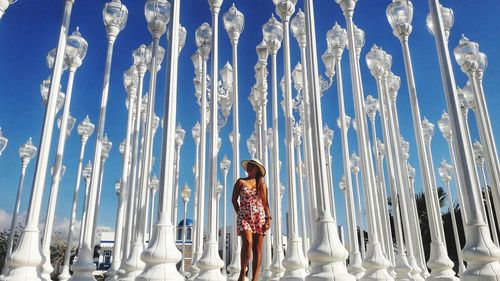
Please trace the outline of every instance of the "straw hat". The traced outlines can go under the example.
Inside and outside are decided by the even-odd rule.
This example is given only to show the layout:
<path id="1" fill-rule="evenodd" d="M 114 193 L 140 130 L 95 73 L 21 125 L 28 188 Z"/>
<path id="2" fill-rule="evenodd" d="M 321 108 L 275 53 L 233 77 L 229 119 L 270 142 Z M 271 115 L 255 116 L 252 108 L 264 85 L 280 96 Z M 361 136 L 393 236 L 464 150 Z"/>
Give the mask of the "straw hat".
<path id="1" fill-rule="evenodd" d="M 251 163 L 255 165 L 259 168 L 260 171 L 262 176 L 265 176 L 266 172 L 266 170 L 262 163 L 257 159 L 253 159 L 249 160 L 243 160 L 241 163 L 242 167 L 246 170 L 247 170 L 247 166 L 250 162 Z"/>

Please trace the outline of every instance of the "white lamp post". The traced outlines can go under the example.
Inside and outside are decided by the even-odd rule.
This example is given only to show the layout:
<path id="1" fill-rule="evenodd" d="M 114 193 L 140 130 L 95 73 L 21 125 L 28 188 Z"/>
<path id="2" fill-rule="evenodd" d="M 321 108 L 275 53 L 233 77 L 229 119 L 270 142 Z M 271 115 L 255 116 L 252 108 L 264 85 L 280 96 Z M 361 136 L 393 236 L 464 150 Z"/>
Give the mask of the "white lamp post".
<path id="1" fill-rule="evenodd" d="M 122 254 L 123 225 L 124 225 L 126 202 L 127 198 L 125 197 L 129 192 L 129 164 L 131 156 L 131 145 L 134 122 L 134 117 L 139 118 L 138 113 L 140 112 L 136 110 L 137 91 L 139 83 L 139 74 L 135 65 L 133 65 L 123 74 L 124 86 L 128 94 L 127 99 L 128 108 L 127 127 L 123 148 L 123 159 L 122 174 L 120 180 L 120 190 L 123 191 L 118 194 L 118 204 L 115 229 L 115 246 L 113 252 L 113 258 L 111 266 L 108 272 L 108 276 L 109 280 L 116 280 L 116 275 L 119 268 Z"/>
<path id="2" fill-rule="evenodd" d="M 177 101 L 177 82 L 179 47 L 179 28 L 180 0 L 174 0 L 170 12 L 170 23 L 169 28 L 170 40 L 167 51 L 166 78 L 166 96 L 164 106 L 165 115 L 163 120 L 164 127 L 162 141 L 162 150 L 160 172 L 160 188 L 158 211 L 158 217 L 154 227 L 152 236 L 147 248 L 141 253 L 141 258 L 146 264 L 144 271 L 135 279 L 139 281 L 160 280 L 184 280 L 184 278 L 177 270 L 175 265 L 181 258 L 181 254 L 175 245 L 175 227 L 172 223 L 171 218 L 173 209 L 172 202 L 172 193 L 171 186 L 174 175 L 174 169 L 172 161 L 175 153 L 174 150 Z"/>
<path id="3" fill-rule="evenodd" d="M 500 270 L 500 252 L 498 248 L 491 239 L 488 228 L 485 223 L 485 215 L 478 211 L 481 207 L 481 195 L 479 192 L 479 178 L 474 172 L 474 161 L 467 142 L 466 124 L 461 118 L 459 114 L 459 101 L 457 100 L 456 85 L 445 37 L 443 19 L 439 10 L 439 1 L 435 0 L 429 0 L 429 5 L 433 23 L 436 33 L 435 39 L 439 60 L 445 94 L 451 121 L 453 135 L 455 135 L 456 164 L 459 168 L 460 172 L 459 174 L 463 188 L 464 202 L 463 206 L 467 215 L 465 231 L 466 235 L 466 245 L 463 250 L 464 259 L 469 265 L 467 269 L 461 276 L 461 280 L 486 280 L 498 278 Z"/>
<path id="4" fill-rule="evenodd" d="M 196 248 L 194 258 L 192 261 L 192 274 L 189 279 L 191 279 L 198 275 L 200 269 L 196 266 L 203 253 L 203 235 L 205 212 L 205 194 L 206 172 L 206 151 L 207 125 L 209 118 L 207 118 L 207 73 L 207 63 L 212 47 L 212 30 L 208 23 L 204 23 L 196 29 L 196 44 L 201 55 L 202 62 L 201 67 L 201 77 L 198 78 L 201 82 L 200 124 L 201 122 L 200 139 L 200 148 L 198 180 L 198 194 L 199 202 L 197 208 L 197 217 L 195 229 L 196 232 L 195 241 Z"/>
<path id="5" fill-rule="evenodd" d="M 222 250 L 222 254 L 224 265 L 222 269 L 223 275 L 227 275 L 226 266 L 226 258 L 227 260 L 226 253 L 226 216 L 227 198 L 227 177 L 228 171 L 230 167 L 231 162 L 225 155 L 220 163 L 220 168 L 223 174 L 224 178 L 224 184 L 223 188 L 224 192 L 223 209 L 223 220 L 222 241 L 223 248 Z"/>
<path id="6" fill-rule="evenodd" d="M 408 41 L 412 28 L 411 24 L 413 16 L 413 6 L 411 1 L 394 0 L 387 8 L 386 13 L 389 22 L 393 30 L 394 35 L 399 38 L 402 48 L 409 93 L 412 112 L 412 116 L 416 139 L 417 149 L 425 192 L 428 196 L 429 200 L 426 201 L 427 210 L 429 214 L 429 225 L 431 229 L 431 251 L 430 258 L 433 262 L 427 263 L 431 269 L 431 279 L 438 276 L 445 278 L 455 280 L 454 274 L 451 269 L 453 264 L 447 256 L 444 241 L 439 229 L 442 224 L 441 216 L 438 215 L 439 211 L 436 206 L 435 195 L 436 191 L 433 184 L 433 171 L 429 164 L 430 162 L 426 155 L 425 142 L 422 130 L 421 118 L 411 60 Z"/>
<path id="7" fill-rule="evenodd" d="M 77 170 L 77 174 L 74 191 L 73 198 L 69 228 L 66 244 L 67 246 L 65 253 L 63 266 L 61 272 L 59 276 L 59 280 L 62 281 L 68 280 L 71 277 L 69 269 L 70 258 L 72 249 L 71 244 L 72 237 L 75 230 L 76 214 L 77 203 L 81 180 L 82 175 L 83 163 L 83 158 L 87 141 L 92 134 L 95 126 L 91 122 L 87 115 L 84 120 L 78 125 L 77 130 L 80 136 L 81 146 L 79 160 Z"/>
<path id="8" fill-rule="evenodd" d="M 362 217 L 364 213 L 363 208 L 361 202 L 361 192 L 359 182 L 359 177 L 358 177 L 360 170 L 360 159 L 355 152 L 353 152 L 350 159 L 350 169 L 354 176 L 357 198 L 357 220 L 359 224 L 360 239 L 361 249 L 361 256 L 363 260 L 366 253 L 366 249 L 364 232 L 363 217 Z"/>
<path id="9" fill-rule="evenodd" d="M 15 206 L 12 219 L 7 247 L 5 257 L 5 262 L 1 274 L 2 277 L 5 277 L 9 269 L 11 256 L 12 252 L 15 233 L 15 229 L 18 223 L 18 217 L 19 213 L 21 196 L 24 186 L 24 182 L 26 170 L 29 163 L 35 156 L 38 149 L 33 145 L 31 136 L 28 141 L 22 145 L 19 149 L 19 156 L 21 160 L 21 171 L 16 198 Z M 2 136 L 0 130 L 0 139 Z"/>
<path id="10" fill-rule="evenodd" d="M 489 226 L 491 229 L 493 239 L 496 245 L 498 245 L 498 241 L 497 228 L 495 222 L 494 224 L 494 219 L 491 199 L 490 195 L 490 191 L 491 187 L 487 184 L 489 183 L 486 176 L 485 167 L 485 159 L 484 152 L 482 144 L 477 140 L 473 145 L 473 149 L 476 165 L 479 166 L 482 176 L 482 180 L 484 185 L 484 189 L 486 205 L 488 210 L 487 211 L 488 217 L 490 221 Z"/>
<path id="11" fill-rule="evenodd" d="M 147 239 L 149 241 L 151 240 L 152 230 L 153 232 L 154 215 L 155 199 L 156 193 L 159 187 L 159 181 L 155 174 L 153 175 L 150 180 L 149 186 L 148 187 L 150 191 L 151 195 L 151 201 L 149 213 L 150 214 L 149 218 L 148 227 L 148 233 L 149 235 Z"/>
<path id="12" fill-rule="evenodd" d="M 70 0 L 66 0 L 59 37 L 52 75 L 48 93 L 47 105 L 42 130 L 42 135 L 39 147 L 40 152 L 37 161 L 28 210 L 26 222 L 20 237 L 19 242 L 12 256 L 11 270 L 7 278 L 14 280 L 21 280 L 30 279 L 39 280 L 37 268 L 41 261 L 39 249 L 39 232 L 38 227 L 43 193 L 50 149 L 57 102 L 60 84 L 63 63 L 66 51 L 67 37 L 71 12 L 74 1 Z M 5 148 L 6 142 L 0 140 L 0 153 Z"/>
<path id="13" fill-rule="evenodd" d="M 108 97 L 111 63 L 114 43 L 118 34 L 125 26 L 128 14 L 127 8 L 118 0 L 112 0 L 112 2 L 107 3 L 103 10 L 103 14 L 108 40 L 108 45 L 104 78 L 101 101 L 99 120 L 97 128 L 97 140 L 94 153 L 94 165 L 92 171 L 91 185 L 89 193 L 88 208 L 85 224 L 83 242 L 79 249 L 79 257 L 77 261 L 73 266 L 74 273 L 71 280 L 82 280 L 93 279 L 92 273 L 95 269 L 93 262 L 93 248 L 91 244 L 94 233 L 92 233 L 94 216 L 97 211 L 96 204 L 99 181 L 99 175 L 101 171 L 100 167 L 102 150 L 102 141 L 104 137 L 106 110 Z"/>
<path id="14" fill-rule="evenodd" d="M 233 163 L 236 163 L 233 168 L 233 182 L 236 182 L 240 176 L 240 168 L 238 163 L 240 163 L 239 144 L 239 124 L 238 81 L 238 56 L 237 49 L 239 38 L 244 28 L 245 22 L 244 16 L 233 4 L 229 11 L 224 14 L 223 19 L 224 27 L 228 34 L 232 45 L 232 54 L 233 78 L 232 80 L 233 84 L 232 88 L 233 98 L 233 133 L 232 131 L 233 139 L 232 145 L 233 151 Z M 239 274 L 240 268 L 240 238 L 234 235 L 232 244 L 233 246 L 234 244 L 232 254 L 231 263 L 228 267 L 230 273 L 229 280 L 236 280 Z M 236 233 L 236 219 L 233 220 L 234 227 L 233 232 Z M 234 136 L 238 136 L 235 139 Z"/>
<path id="15" fill-rule="evenodd" d="M 463 72 L 467 74 L 472 90 L 472 99 L 475 106 L 472 107 L 477 119 L 477 125 L 480 137 L 485 152 L 484 154 L 487 165 L 488 174 L 491 179 L 492 191 L 496 209 L 497 217 L 497 221 L 500 217 L 498 213 L 500 210 L 500 194 L 497 190 L 500 185 L 500 164 L 488 110 L 484 94 L 482 82 L 484 72 L 487 66 L 487 59 L 484 53 L 479 52 L 479 44 L 475 42 L 469 41 L 463 34 L 459 44 L 454 51 L 455 57 Z"/>
<path id="16" fill-rule="evenodd" d="M 272 75 L 272 156 L 272 165 L 276 170 L 279 165 L 279 145 L 278 122 L 278 91 L 276 55 L 281 46 L 281 42 L 283 39 L 283 28 L 281 23 L 277 21 L 275 17 L 271 16 L 267 23 L 263 25 L 262 30 L 263 34 L 263 38 L 271 54 L 272 63 L 272 67 L 271 71 Z M 273 187 L 274 201 L 273 203 L 275 211 L 273 217 L 275 218 L 274 223 L 273 235 L 274 243 L 273 258 L 271 266 L 272 276 L 273 280 L 280 278 L 285 270 L 283 267 L 282 262 L 284 255 L 282 247 L 281 226 L 280 214 L 281 210 L 281 202 L 278 197 L 280 184 L 279 171 L 273 170 L 273 178 L 271 186 Z"/>
<path id="17" fill-rule="evenodd" d="M 186 231 L 186 219 L 187 207 L 189 200 L 191 192 L 191 190 L 187 184 L 188 183 L 186 183 L 183 188 L 182 193 L 181 191 L 181 196 L 183 200 L 184 210 L 184 214 L 182 236 L 182 242 L 183 240 L 182 249 L 182 250 L 181 271 L 184 276 L 185 272 L 185 251 Z"/>
<path id="18" fill-rule="evenodd" d="M 139 188 L 137 203 L 138 208 L 137 213 L 134 237 L 126 264 L 126 280 L 131 280 L 137 277 L 143 270 L 146 264 L 141 260 L 140 256 L 144 249 L 145 232 L 147 228 L 147 214 L 148 212 L 147 203 L 148 194 L 147 189 L 150 181 L 150 173 L 152 165 L 153 139 L 158 124 L 154 125 L 155 116 L 154 111 L 156 95 L 157 74 L 165 53 L 164 49 L 159 46 L 160 39 L 166 31 L 167 25 L 170 19 L 170 12 L 171 6 L 169 2 L 165 0 L 149 0 L 145 3 L 144 12 L 148 27 L 153 39 L 152 44 L 147 47 L 145 54 L 147 67 L 150 72 L 150 76 L 148 98 L 146 109 L 146 119 L 144 131 L 144 141 L 140 166 L 141 168 L 137 188 Z"/>
<path id="19" fill-rule="evenodd" d="M 86 220 L 87 212 L 87 207 L 89 199 L 90 185 L 90 181 L 92 170 L 92 164 L 90 160 L 89 160 L 86 166 L 83 168 L 82 173 L 85 183 L 85 195 L 83 203 L 82 213 L 82 217 L 80 227 L 80 231 L 78 249 L 83 242 L 84 228 L 83 222 Z"/>
<path id="20" fill-rule="evenodd" d="M 174 205 L 174 210 L 172 218 L 173 225 L 177 225 L 177 214 L 178 206 L 179 188 L 178 184 L 179 180 L 180 162 L 180 150 L 183 144 L 185 135 L 185 130 L 181 127 L 180 123 L 179 123 L 176 128 L 175 143 L 175 173 L 173 185 L 174 189 L 173 195 Z"/>
<path id="21" fill-rule="evenodd" d="M 198 218 L 198 209 L 199 201 L 198 196 L 199 192 L 199 182 L 198 178 L 199 176 L 199 172 L 200 140 L 200 134 L 201 126 L 198 120 L 191 130 L 192 136 L 196 146 L 195 163 L 193 167 L 194 179 L 195 185 L 194 202 L 193 221 L 193 225 L 197 226 Z M 191 239 L 192 241 L 192 254 L 191 259 L 193 262 L 196 248 L 196 236 L 198 231 L 195 227 L 192 231 L 192 237 L 195 237 L 195 239 Z M 191 269 L 193 269 L 194 265 L 192 262 Z"/>
<path id="22" fill-rule="evenodd" d="M 211 134 L 209 153 L 210 161 L 209 166 L 208 211 L 208 238 L 205 242 L 202 256 L 197 262 L 197 266 L 200 270 L 200 274 L 194 280 L 224 280 L 224 276 L 222 275 L 220 270 L 224 265 L 218 254 L 217 232 L 216 225 L 216 199 L 215 189 L 217 185 L 217 168 L 218 120 L 217 116 L 218 112 L 218 81 L 217 77 L 218 59 L 218 15 L 222 4 L 222 0 L 209 0 L 210 8 L 212 15 L 212 25 L 213 29 L 211 38 L 213 47 L 212 51 L 211 66 L 211 98 L 212 102 L 210 106 Z"/>
<path id="23" fill-rule="evenodd" d="M 460 240 L 458 235 L 458 231 L 456 218 L 455 213 L 455 209 L 453 205 L 453 201 L 451 192 L 450 183 L 452 178 L 450 174 L 453 170 L 453 167 L 444 160 L 440 164 L 438 168 L 438 173 L 441 178 L 447 189 L 448 206 L 448 210 L 451 215 L 453 231 L 459 266 L 459 275 L 465 270 L 465 266 L 463 262 L 463 258 L 461 252 L 461 247 Z"/>
<path id="24" fill-rule="evenodd" d="M 331 202 L 335 202 L 333 194 L 333 180 L 332 169 L 333 163 L 331 153 L 331 145 L 333 144 L 333 140 L 334 134 L 333 130 L 329 128 L 327 124 L 325 122 L 323 129 L 324 145 L 325 153 L 327 158 L 326 161 L 328 170 L 327 175 L 328 184 L 330 193 L 330 198 Z M 335 208 L 332 208 L 332 215 L 335 220 L 337 220 L 336 211 L 335 213 Z"/>

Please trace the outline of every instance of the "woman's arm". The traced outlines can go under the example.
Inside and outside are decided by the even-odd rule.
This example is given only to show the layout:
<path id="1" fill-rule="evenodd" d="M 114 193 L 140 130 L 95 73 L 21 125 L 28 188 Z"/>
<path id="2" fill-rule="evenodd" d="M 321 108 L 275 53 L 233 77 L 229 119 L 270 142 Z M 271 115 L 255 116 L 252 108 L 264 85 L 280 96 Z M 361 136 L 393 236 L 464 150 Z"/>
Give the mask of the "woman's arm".
<path id="1" fill-rule="evenodd" d="M 232 201 L 233 207 L 236 213 L 238 214 L 239 212 L 239 206 L 238 199 L 240 191 L 241 185 L 240 180 L 237 180 L 234 185 L 233 190 L 232 197 Z"/>
<path id="2" fill-rule="evenodd" d="M 267 187 L 264 182 L 263 185 L 263 202 L 265 214 L 266 217 L 271 217 L 270 212 L 270 210 L 268 202 L 268 196 Z"/>

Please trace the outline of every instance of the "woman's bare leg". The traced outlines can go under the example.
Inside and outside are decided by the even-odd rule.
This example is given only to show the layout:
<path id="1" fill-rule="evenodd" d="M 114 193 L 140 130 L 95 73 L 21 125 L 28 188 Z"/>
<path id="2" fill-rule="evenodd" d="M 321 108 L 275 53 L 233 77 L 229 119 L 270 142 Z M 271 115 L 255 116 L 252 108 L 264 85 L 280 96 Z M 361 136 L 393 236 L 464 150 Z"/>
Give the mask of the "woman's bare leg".
<path id="1" fill-rule="evenodd" d="M 253 241 L 252 232 L 250 231 L 244 231 L 242 235 L 241 234 L 242 239 L 241 258 L 241 269 L 238 281 L 244 281 L 245 279 L 245 275 L 248 264 L 250 260 L 251 250 L 253 246 Z"/>
<path id="2" fill-rule="evenodd" d="M 253 234 L 253 248 L 252 246 L 253 254 L 253 260 L 252 264 L 253 276 L 252 281 L 254 281 L 258 280 L 258 276 L 260 271 L 261 259 L 262 255 L 263 235 L 259 234 Z"/>

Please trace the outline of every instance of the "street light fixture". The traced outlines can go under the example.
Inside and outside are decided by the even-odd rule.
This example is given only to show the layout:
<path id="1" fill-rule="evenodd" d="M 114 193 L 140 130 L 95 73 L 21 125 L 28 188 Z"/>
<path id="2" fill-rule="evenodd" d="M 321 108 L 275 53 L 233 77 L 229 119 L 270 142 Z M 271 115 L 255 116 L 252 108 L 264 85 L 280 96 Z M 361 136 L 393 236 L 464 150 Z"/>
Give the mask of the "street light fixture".
<path id="1" fill-rule="evenodd" d="M 223 210 L 223 222 L 222 227 L 223 225 L 222 236 L 222 246 L 223 244 L 222 254 L 224 265 L 222 269 L 224 277 L 225 276 L 227 275 L 226 264 L 226 230 L 227 206 L 226 202 L 228 202 L 227 193 L 227 176 L 230 166 L 231 162 L 227 157 L 225 154 L 224 156 L 220 163 L 220 168 L 223 174 L 224 178 L 223 193 L 224 191 Z"/>
<path id="2" fill-rule="evenodd" d="M 0 157 L 2 153 L 5 149 L 8 143 L 8 139 L 4 136 L 0 126 Z"/>
<path id="3" fill-rule="evenodd" d="M 189 201 L 191 193 L 191 189 L 189 187 L 186 182 L 183 188 L 182 193 L 181 191 L 181 196 L 183 200 L 184 206 L 184 217 L 183 221 L 182 240 L 183 241 L 182 248 L 181 272 L 184 276 L 185 272 L 185 252 L 186 232 L 186 217 L 188 201 Z"/>
<path id="4" fill-rule="evenodd" d="M 443 7 L 442 5 L 439 5 L 440 9 L 440 12 L 442 17 L 445 35 L 445 39 L 448 40 L 450 31 L 454 23 L 454 14 L 452 9 L 450 8 Z M 426 26 L 429 32 L 433 35 L 435 35 L 435 33 L 434 24 L 432 20 L 431 13 L 429 13 L 426 18 Z"/>

